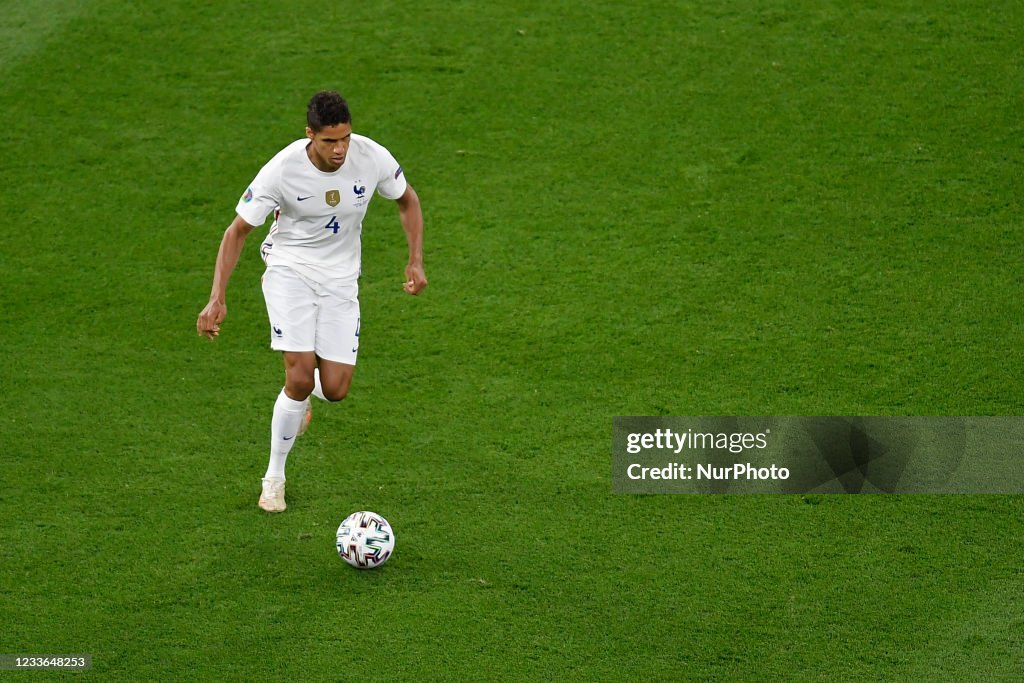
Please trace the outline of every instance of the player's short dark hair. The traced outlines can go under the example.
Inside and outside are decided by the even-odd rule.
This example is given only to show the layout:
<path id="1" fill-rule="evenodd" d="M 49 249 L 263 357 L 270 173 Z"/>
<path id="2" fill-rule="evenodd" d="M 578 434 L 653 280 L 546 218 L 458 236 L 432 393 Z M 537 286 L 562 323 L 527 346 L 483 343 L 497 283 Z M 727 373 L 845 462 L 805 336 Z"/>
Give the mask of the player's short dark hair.
<path id="1" fill-rule="evenodd" d="M 317 93 L 310 99 L 307 112 L 307 123 L 310 129 L 316 132 L 326 127 L 351 122 L 351 115 L 346 101 L 340 94 L 334 91 L 322 91 Z"/>

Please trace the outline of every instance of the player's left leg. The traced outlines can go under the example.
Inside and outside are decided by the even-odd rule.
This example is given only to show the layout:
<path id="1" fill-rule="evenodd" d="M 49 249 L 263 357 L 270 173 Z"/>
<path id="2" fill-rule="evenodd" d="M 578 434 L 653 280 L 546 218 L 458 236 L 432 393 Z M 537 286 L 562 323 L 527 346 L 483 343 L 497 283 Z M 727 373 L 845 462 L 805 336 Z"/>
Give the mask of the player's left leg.
<path id="1" fill-rule="evenodd" d="M 354 365 L 318 358 L 318 375 L 321 389 L 325 399 L 334 402 L 341 401 L 347 396 L 355 369 Z"/>
<path id="2" fill-rule="evenodd" d="M 348 394 L 355 368 L 359 345 L 360 325 L 360 312 L 355 285 L 341 286 L 325 289 L 319 300 L 315 343 L 317 367 L 312 394 L 324 400 L 335 402 L 343 400 Z"/>

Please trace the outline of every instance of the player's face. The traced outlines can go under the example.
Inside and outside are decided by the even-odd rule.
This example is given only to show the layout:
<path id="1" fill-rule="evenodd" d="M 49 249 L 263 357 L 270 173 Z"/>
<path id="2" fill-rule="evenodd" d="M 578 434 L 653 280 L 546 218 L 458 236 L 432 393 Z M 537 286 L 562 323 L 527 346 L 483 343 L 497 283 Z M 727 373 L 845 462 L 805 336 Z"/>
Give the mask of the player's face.
<path id="1" fill-rule="evenodd" d="M 307 136 L 311 141 L 308 150 L 310 158 L 319 169 L 328 172 L 336 170 L 343 165 L 346 157 L 351 139 L 352 129 L 350 123 L 342 123 L 332 126 L 325 127 L 315 133 L 310 127 L 305 128 Z"/>

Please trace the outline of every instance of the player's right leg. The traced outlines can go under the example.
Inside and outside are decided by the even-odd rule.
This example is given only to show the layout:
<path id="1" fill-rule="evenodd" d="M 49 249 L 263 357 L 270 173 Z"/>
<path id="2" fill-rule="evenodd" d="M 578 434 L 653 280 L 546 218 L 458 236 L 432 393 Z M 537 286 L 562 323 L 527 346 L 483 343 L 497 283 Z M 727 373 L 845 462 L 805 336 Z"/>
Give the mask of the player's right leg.
<path id="1" fill-rule="evenodd" d="M 306 431 L 312 418 L 312 408 L 309 393 L 312 389 L 316 372 L 316 358 L 314 354 L 311 359 L 309 352 L 283 352 L 286 376 L 285 393 L 290 397 L 306 394 L 304 416 L 298 430 L 297 436 L 302 436 Z M 312 371 L 309 369 L 312 364 Z"/>
<path id="2" fill-rule="evenodd" d="M 286 382 L 275 403 L 271 425 L 271 442 L 270 455 L 259 506 L 268 512 L 279 512 L 286 509 L 284 498 L 285 466 L 288 455 L 307 420 L 309 409 L 308 397 L 313 388 L 316 357 L 313 350 L 316 321 L 316 295 L 309 283 L 288 268 L 270 267 L 263 276 L 263 287 L 271 330 L 271 348 L 283 352 L 285 366 Z"/>

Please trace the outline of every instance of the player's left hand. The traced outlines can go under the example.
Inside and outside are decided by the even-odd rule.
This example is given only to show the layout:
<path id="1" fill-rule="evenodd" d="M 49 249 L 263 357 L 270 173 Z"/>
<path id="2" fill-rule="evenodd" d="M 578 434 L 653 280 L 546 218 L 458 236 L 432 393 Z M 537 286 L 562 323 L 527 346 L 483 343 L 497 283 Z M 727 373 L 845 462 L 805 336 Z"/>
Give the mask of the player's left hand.
<path id="1" fill-rule="evenodd" d="M 406 266 L 405 273 L 406 280 L 403 285 L 405 292 L 412 295 L 417 295 L 425 289 L 428 283 L 422 266 L 410 264 Z"/>

